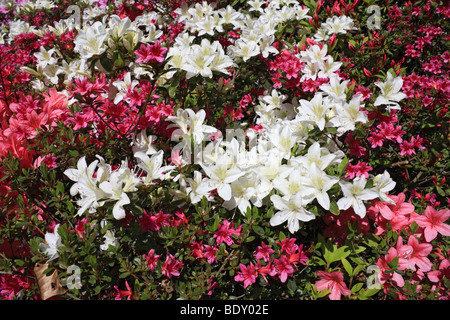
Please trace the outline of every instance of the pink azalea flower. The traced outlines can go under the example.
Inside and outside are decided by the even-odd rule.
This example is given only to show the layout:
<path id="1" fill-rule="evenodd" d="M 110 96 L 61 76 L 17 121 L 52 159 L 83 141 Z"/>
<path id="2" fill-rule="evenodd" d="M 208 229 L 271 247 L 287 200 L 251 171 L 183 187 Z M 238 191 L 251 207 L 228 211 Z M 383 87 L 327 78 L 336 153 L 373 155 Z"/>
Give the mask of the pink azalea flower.
<path id="1" fill-rule="evenodd" d="M 432 266 L 431 261 L 427 257 L 431 252 L 433 248 L 431 244 L 427 243 L 419 243 L 418 239 L 412 234 L 408 239 L 408 243 L 405 245 L 401 236 L 398 239 L 396 248 L 399 257 L 399 261 L 398 265 L 400 270 L 410 269 L 411 270 L 416 271 L 416 266 L 423 272 L 427 272 L 431 270 Z"/>
<path id="2" fill-rule="evenodd" d="M 147 255 L 144 254 L 143 257 L 146 259 L 147 263 L 147 267 L 151 269 L 153 271 L 155 268 L 160 257 L 160 255 L 156 255 L 154 249 L 151 249 Z"/>
<path id="3" fill-rule="evenodd" d="M 257 260 L 262 259 L 266 262 L 268 262 L 270 259 L 270 254 L 274 253 L 274 251 L 271 247 L 270 245 L 267 245 L 263 242 L 261 242 L 261 246 L 258 246 L 255 251 L 255 253 L 254 255 Z"/>
<path id="4" fill-rule="evenodd" d="M 322 279 L 315 283 L 316 288 L 320 291 L 328 289 L 331 290 L 329 297 L 330 300 L 340 300 L 342 295 L 346 296 L 351 294 L 351 291 L 347 287 L 343 279 L 343 274 L 339 271 L 330 272 L 322 271 L 318 271 L 317 275 Z"/>
<path id="5" fill-rule="evenodd" d="M 274 259 L 274 265 L 281 282 L 283 283 L 286 282 L 286 281 L 288 277 L 293 275 L 294 269 L 289 260 L 286 256 L 281 256 L 280 259 Z"/>
<path id="6" fill-rule="evenodd" d="M 223 242 L 230 246 L 235 243 L 232 237 L 233 234 L 239 236 L 241 232 L 242 226 L 240 226 L 236 229 L 234 228 L 228 220 L 224 220 L 219 226 L 217 231 L 216 232 L 212 237 L 217 239 L 216 240 L 217 245 L 219 245 Z"/>
<path id="7" fill-rule="evenodd" d="M 216 252 L 220 250 L 216 247 L 211 246 L 209 245 L 205 245 L 204 250 L 204 256 L 207 260 L 207 262 L 211 264 L 212 263 L 217 261 L 217 256 Z"/>
<path id="8" fill-rule="evenodd" d="M 272 264 L 272 262 L 269 262 L 267 265 L 263 266 L 261 264 L 261 260 L 258 260 L 256 267 L 258 274 L 262 276 L 266 283 L 268 283 L 267 276 L 275 277 L 277 275 L 277 271 L 275 267 Z"/>
<path id="9" fill-rule="evenodd" d="M 254 265 L 250 262 L 250 266 L 245 266 L 244 264 L 240 263 L 240 270 L 241 270 L 234 278 L 235 281 L 240 282 L 244 282 L 244 289 L 251 285 L 255 283 L 258 276 L 258 274 Z"/>
<path id="10" fill-rule="evenodd" d="M 166 258 L 165 262 L 163 263 L 162 270 L 162 274 L 170 278 L 173 276 L 177 276 L 181 275 L 179 271 L 184 264 L 180 261 L 175 258 L 172 254 L 169 254 Z"/>
<path id="11" fill-rule="evenodd" d="M 426 241 L 429 242 L 436 238 L 437 234 L 439 233 L 445 236 L 450 236 L 450 225 L 444 222 L 450 218 L 450 209 L 444 209 L 437 211 L 431 206 L 427 206 L 424 215 L 418 216 L 415 220 L 418 225 L 424 229 L 424 236 Z"/>
<path id="12" fill-rule="evenodd" d="M 115 296 L 115 300 L 121 300 L 126 297 L 128 299 L 126 300 L 131 300 L 133 293 L 127 281 L 125 283 L 127 290 L 119 290 L 118 285 L 114 286 L 114 288 L 117 292 Z"/>
<path id="13" fill-rule="evenodd" d="M 438 270 L 435 270 L 428 272 L 427 277 L 428 275 L 429 280 L 436 283 L 436 282 L 440 282 L 444 277 L 448 279 L 450 279 L 450 261 L 449 259 L 445 259 L 440 262 Z"/>
<path id="14" fill-rule="evenodd" d="M 393 283 L 399 287 L 403 287 L 405 284 L 403 277 L 399 273 L 395 272 L 386 272 L 386 270 L 390 270 L 392 269 L 388 266 L 388 262 L 393 262 L 394 258 L 398 256 L 397 250 L 394 248 L 390 248 L 387 255 L 381 257 L 375 262 L 376 266 L 381 270 L 378 274 L 378 278 L 381 285 L 388 281 L 392 280 Z"/>
<path id="15" fill-rule="evenodd" d="M 141 44 L 140 48 L 134 52 L 139 58 L 135 61 L 138 63 L 158 62 L 160 63 L 164 61 L 164 54 L 169 50 L 165 47 L 161 47 L 161 43 L 159 41 L 152 45 L 147 45 Z"/>
<path id="16" fill-rule="evenodd" d="M 379 235 L 387 229 L 387 223 L 391 224 L 391 230 L 398 231 L 410 225 L 414 220 L 416 215 L 414 206 L 410 203 L 405 201 L 405 193 L 400 193 L 397 195 L 390 195 L 389 198 L 395 202 L 395 205 L 381 201 L 372 201 L 372 206 L 367 209 L 367 215 L 376 222 L 377 226 L 375 234 Z"/>
<path id="17" fill-rule="evenodd" d="M 400 155 L 405 155 L 409 157 L 413 154 L 416 154 L 414 147 L 414 145 L 410 143 L 405 140 L 400 145 Z"/>

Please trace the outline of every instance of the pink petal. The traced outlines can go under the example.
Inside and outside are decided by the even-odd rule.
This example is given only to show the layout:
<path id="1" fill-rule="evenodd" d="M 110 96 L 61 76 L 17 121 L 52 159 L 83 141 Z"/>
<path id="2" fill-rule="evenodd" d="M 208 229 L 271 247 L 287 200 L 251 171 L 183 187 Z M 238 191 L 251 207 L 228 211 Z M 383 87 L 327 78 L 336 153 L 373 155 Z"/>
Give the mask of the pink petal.
<path id="1" fill-rule="evenodd" d="M 427 227 L 424 229 L 424 233 L 425 239 L 427 242 L 431 242 L 432 240 L 436 238 L 438 232 L 437 232 L 436 228 L 431 227 Z"/>

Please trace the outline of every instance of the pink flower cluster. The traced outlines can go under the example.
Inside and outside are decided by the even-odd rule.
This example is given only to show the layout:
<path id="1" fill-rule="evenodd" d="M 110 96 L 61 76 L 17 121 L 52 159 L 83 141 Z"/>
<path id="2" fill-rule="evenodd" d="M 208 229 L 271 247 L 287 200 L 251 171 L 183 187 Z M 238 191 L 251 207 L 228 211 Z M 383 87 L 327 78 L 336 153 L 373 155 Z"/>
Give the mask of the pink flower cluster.
<path id="1" fill-rule="evenodd" d="M 185 225 L 189 222 L 182 208 L 180 210 L 174 213 L 173 215 L 169 214 L 165 214 L 164 212 L 160 211 L 154 214 L 148 213 L 144 210 L 142 216 L 138 220 L 142 232 L 144 233 L 148 231 L 159 231 L 163 227 L 177 227 L 181 225 Z"/>
<path id="2" fill-rule="evenodd" d="M 261 275 L 266 283 L 268 283 L 267 275 L 275 279 L 279 279 L 282 283 L 286 282 L 288 277 L 292 276 L 299 263 L 305 265 L 308 258 L 305 251 L 303 251 L 303 244 L 299 245 L 295 244 L 296 238 L 286 238 L 276 244 L 280 245 L 279 258 L 275 258 L 273 255 L 275 252 L 270 245 L 266 245 L 263 241 L 256 249 L 253 256 L 258 260 L 256 266 L 252 261 L 247 265 L 240 263 L 239 267 L 240 269 L 234 279 L 238 282 L 243 282 L 244 288 L 250 286 L 256 282 L 257 278 Z"/>
<path id="3" fill-rule="evenodd" d="M 450 225 L 445 223 L 450 217 L 450 209 L 445 209 L 437 210 L 431 206 L 426 207 L 424 214 L 420 215 L 416 213 L 413 205 L 409 202 L 405 202 L 405 195 L 401 193 L 397 196 L 389 196 L 394 202 L 394 204 L 380 201 L 373 201 L 371 206 L 368 210 L 368 215 L 378 225 L 374 233 L 378 235 L 388 230 L 396 231 L 399 235 L 397 241 L 396 246 L 389 248 L 388 253 L 377 260 L 376 264 L 380 269 L 379 278 L 381 285 L 390 282 L 399 287 L 403 287 L 405 284 L 402 274 L 396 270 L 402 271 L 409 270 L 415 272 L 417 280 L 422 279 L 427 272 L 433 272 L 429 275 L 434 283 L 440 281 L 435 281 L 438 275 L 446 270 L 436 270 L 432 271 L 432 263 L 430 260 L 430 254 L 433 249 L 432 241 L 440 234 L 443 236 L 450 236 Z M 404 243 L 403 237 L 399 234 L 403 231 L 410 233 L 410 227 L 417 223 L 417 229 L 414 233 L 409 235 L 407 243 Z M 449 260 L 442 256 L 440 265 L 444 266 L 448 264 Z M 385 285 L 384 290 L 390 289 L 390 285 Z M 437 284 L 437 286 L 443 286 L 442 282 Z"/>

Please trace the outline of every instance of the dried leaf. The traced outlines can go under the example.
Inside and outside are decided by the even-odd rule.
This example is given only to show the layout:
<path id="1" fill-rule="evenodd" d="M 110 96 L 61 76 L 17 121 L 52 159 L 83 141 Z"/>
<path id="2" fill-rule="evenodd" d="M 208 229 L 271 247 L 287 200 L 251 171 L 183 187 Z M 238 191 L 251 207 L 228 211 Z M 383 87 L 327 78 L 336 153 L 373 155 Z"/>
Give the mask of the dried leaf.
<path id="1" fill-rule="evenodd" d="M 64 294 L 67 290 L 62 285 L 60 281 L 57 277 L 58 273 L 55 271 L 49 275 L 44 274 L 44 271 L 48 268 L 48 264 L 41 264 L 37 263 L 34 268 L 34 272 L 37 280 L 42 300 L 46 300 L 51 298 L 57 296 Z"/>
<path id="2" fill-rule="evenodd" d="M 170 281 L 168 279 L 164 279 L 161 283 L 161 287 L 164 289 L 166 293 L 170 293 L 174 291 L 174 290 L 173 286 L 170 285 Z"/>

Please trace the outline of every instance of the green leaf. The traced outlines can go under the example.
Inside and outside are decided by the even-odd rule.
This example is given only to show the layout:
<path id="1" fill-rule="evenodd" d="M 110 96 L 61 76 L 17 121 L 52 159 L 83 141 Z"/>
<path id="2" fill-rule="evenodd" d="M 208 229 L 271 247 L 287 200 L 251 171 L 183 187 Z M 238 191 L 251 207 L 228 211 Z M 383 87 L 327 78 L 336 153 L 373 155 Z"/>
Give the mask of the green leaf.
<path id="1" fill-rule="evenodd" d="M 362 286 L 363 288 L 364 283 L 360 282 L 358 283 L 356 283 L 351 289 L 351 293 L 354 294 L 361 290 Z"/>
<path id="2" fill-rule="evenodd" d="M 254 232 L 260 236 L 264 236 L 266 234 L 264 229 L 261 227 L 257 225 L 256 225 L 252 227 L 252 229 Z"/>
<path id="3" fill-rule="evenodd" d="M 341 258 L 341 261 L 347 273 L 350 277 L 354 275 L 352 266 L 351 265 L 345 258 Z"/>
<path id="4" fill-rule="evenodd" d="M 349 163 L 349 159 L 345 156 L 342 160 L 340 164 L 339 163 L 338 171 L 338 175 L 339 177 L 343 176 L 346 169 Z"/>
<path id="5" fill-rule="evenodd" d="M 247 237 L 245 241 L 248 242 L 252 242 L 255 238 L 255 236 L 250 236 L 248 237 Z"/>
<path id="6" fill-rule="evenodd" d="M 334 262 L 339 261 L 343 258 L 346 258 L 351 252 L 348 246 L 343 246 L 338 248 L 336 244 L 332 244 L 329 240 L 327 243 L 325 243 L 323 256 L 328 265 L 329 265 Z"/>
<path id="7" fill-rule="evenodd" d="M 338 206 L 336 202 L 335 201 L 331 201 L 330 204 L 330 212 L 335 215 L 339 215 L 340 213 L 339 207 Z"/>
<path id="8" fill-rule="evenodd" d="M 56 189 L 55 190 L 57 195 L 63 193 L 64 191 L 64 184 L 60 181 L 58 181 L 56 187 Z"/>
<path id="9" fill-rule="evenodd" d="M 220 221 L 220 219 L 218 215 L 217 215 L 214 221 L 213 226 L 213 232 L 215 232 L 218 228 Z"/>
<path id="10" fill-rule="evenodd" d="M 288 289 L 291 291 L 295 292 L 298 288 L 298 287 L 294 279 L 290 279 L 287 284 Z"/>
<path id="11" fill-rule="evenodd" d="M 100 59 L 100 63 L 101 65 L 106 71 L 110 72 L 112 71 L 114 66 L 113 65 L 110 59 L 109 59 L 105 56 Z"/>

